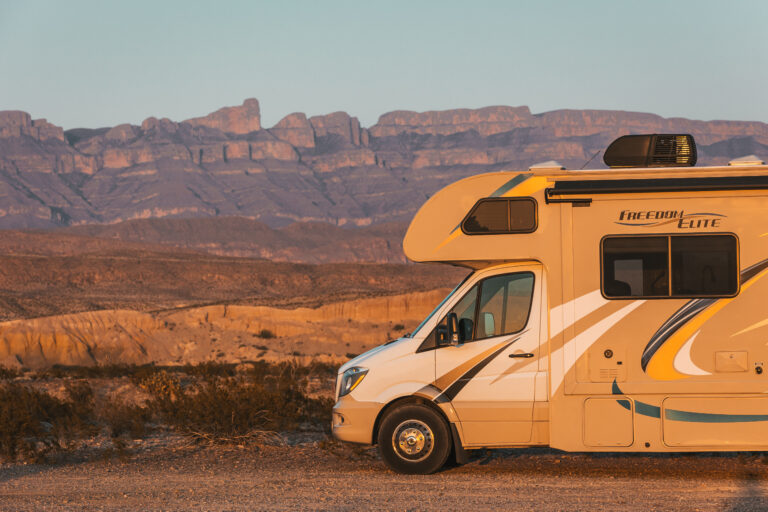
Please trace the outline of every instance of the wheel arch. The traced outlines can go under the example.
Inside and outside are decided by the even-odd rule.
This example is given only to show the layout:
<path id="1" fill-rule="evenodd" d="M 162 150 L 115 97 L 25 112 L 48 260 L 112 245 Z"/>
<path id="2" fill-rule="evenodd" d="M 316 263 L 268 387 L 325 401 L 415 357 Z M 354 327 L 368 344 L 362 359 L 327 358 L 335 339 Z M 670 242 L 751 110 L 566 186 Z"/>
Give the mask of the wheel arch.
<path id="1" fill-rule="evenodd" d="M 431 400 L 426 398 L 414 395 L 409 395 L 396 398 L 385 405 L 379 412 L 375 420 L 372 432 L 372 445 L 376 445 L 382 419 L 391 411 L 401 406 L 408 404 L 417 404 L 424 405 L 437 412 L 444 422 L 450 433 L 455 429 L 451 428 L 453 424 L 442 409 Z"/>

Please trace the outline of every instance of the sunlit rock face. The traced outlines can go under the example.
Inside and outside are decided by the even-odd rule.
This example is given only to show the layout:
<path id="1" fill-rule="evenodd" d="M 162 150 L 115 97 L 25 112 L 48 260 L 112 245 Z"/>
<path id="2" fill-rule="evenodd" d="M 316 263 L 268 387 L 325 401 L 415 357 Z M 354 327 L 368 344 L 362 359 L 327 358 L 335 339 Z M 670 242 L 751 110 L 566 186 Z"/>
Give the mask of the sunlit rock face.
<path id="1" fill-rule="evenodd" d="M 318 307 L 280 308 L 261 306 L 216 305 L 148 313 L 128 310 L 106 310 L 0 322 L 0 365 L 13 368 L 44 369 L 56 364 L 84 366 L 116 364 L 160 364 L 199 363 L 207 361 L 234 363 L 259 359 L 276 360 L 303 358 L 314 360 L 345 361 L 350 353 L 360 353 L 414 329 L 449 289 L 440 289 L 432 291 L 336 302 Z M 258 336 L 266 329 L 277 336 L 266 340 Z"/>
<path id="2" fill-rule="evenodd" d="M 752 153 L 768 160 L 768 125 L 756 122 L 691 120 L 624 111 L 563 110 L 534 114 L 526 106 L 504 106 L 424 112 L 396 111 L 383 114 L 375 125 L 366 128 L 345 111 L 309 117 L 299 112 L 288 114 L 271 128 L 262 127 L 259 102 L 248 98 L 241 106 L 224 107 L 208 115 L 180 121 L 150 117 L 139 125 L 121 124 L 113 127 L 66 130 L 22 111 L 1 111 L 0 119 L 0 228 L 38 228 L 97 223 L 111 223 L 142 218 L 244 216 L 277 228 L 297 221 L 330 223 L 339 226 L 363 226 L 384 222 L 406 222 L 433 192 L 458 179 L 487 171 L 523 169 L 536 162 L 555 159 L 569 168 L 579 168 L 619 135 L 634 133 L 692 133 L 698 144 L 700 165 L 723 164 L 731 159 Z M 600 157 L 588 165 L 601 167 Z"/>
<path id="3" fill-rule="evenodd" d="M 241 107 L 224 107 L 204 117 L 194 118 L 186 120 L 185 123 L 194 126 L 202 126 L 219 130 L 225 133 L 238 134 L 246 134 L 261 129 L 260 108 L 258 100 L 251 98 L 245 100 Z"/>

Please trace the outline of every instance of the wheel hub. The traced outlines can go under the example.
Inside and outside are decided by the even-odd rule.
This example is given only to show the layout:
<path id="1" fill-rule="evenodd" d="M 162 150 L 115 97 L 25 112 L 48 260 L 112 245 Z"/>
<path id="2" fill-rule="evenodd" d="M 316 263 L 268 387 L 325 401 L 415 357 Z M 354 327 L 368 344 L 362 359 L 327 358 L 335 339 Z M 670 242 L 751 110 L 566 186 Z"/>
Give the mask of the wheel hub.
<path id="1" fill-rule="evenodd" d="M 432 451 L 434 444 L 434 436 L 432 431 L 427 424 L 419 420 L 407 420 L 399 425 L 395 430 L 393 434 L 393 447 L 398 455 L 402 458 L 412 462 L 421 460 L 427 457 Z"/>

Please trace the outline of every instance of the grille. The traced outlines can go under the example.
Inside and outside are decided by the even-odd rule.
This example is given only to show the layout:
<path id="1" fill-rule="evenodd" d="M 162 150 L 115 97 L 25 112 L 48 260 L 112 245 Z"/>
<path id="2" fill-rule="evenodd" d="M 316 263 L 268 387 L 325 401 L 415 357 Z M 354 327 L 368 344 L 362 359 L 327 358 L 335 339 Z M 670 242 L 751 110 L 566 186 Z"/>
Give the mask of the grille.
<path id="1" fill-rule="evenodd" d="M 695 165 L 696 159 L 696 152 L 695 143 L 692 137 L 685 135 L 656 135 L 654 145 L 649 164 L 652 166 L 690 166 Z"/>

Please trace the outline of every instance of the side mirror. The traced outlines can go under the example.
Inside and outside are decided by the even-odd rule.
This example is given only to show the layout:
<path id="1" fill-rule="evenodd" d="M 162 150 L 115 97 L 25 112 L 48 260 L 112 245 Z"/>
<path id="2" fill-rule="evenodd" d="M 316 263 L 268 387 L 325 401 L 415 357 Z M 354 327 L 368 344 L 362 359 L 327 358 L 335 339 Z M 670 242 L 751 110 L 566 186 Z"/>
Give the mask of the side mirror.
<path id="1" fill-rule="evenodd" d="M 450 344 L 458 344 L 460 340 L 459 322 L 458 317 L 456 313 L 450 313 L 447 317 L 448 328 L 448 332 L 450 337 Z"/>
<path id="2" fill-rule="evenodd" d="M 460 337 L 459 332 L 459 323 L 457 313 L 449 313 L 446 317 L 444 321 L 439 324 L 437 328 L 437 342 L 438 346 L 457 345 L 459 342 Z"/>

